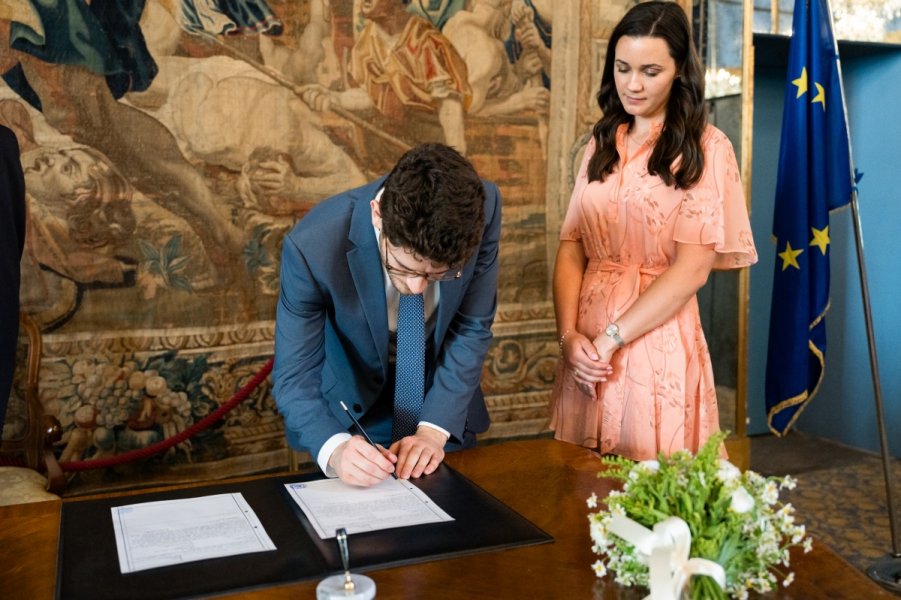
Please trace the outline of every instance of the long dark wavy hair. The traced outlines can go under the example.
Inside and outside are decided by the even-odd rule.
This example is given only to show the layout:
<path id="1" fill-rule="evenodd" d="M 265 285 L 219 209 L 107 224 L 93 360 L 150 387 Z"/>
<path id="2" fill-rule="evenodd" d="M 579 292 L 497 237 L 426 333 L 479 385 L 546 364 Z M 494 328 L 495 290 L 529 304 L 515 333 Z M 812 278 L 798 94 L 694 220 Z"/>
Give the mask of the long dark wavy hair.
<path id="1" fill-rule="evenodd" d="M 615 47 L 622 36 L 661 38 L 666 42 L 670 55 L 675 61 L 677 72 L 667 105 L 664 126 L 648 161 L 648 172 L 661 178 L 667 185 L 686 190 L 697 183 L 703 171 L 704 159 L 701 140 L 707 121 L 706 104 L 704 98 L 704 71 L 692 40 L 689 23 L 684 11 L 677 3 L 666 1 L 641 2 L 629 10 L 615 28 L 610 38 L 597 101 L 603 115 L 592 129 L 597 148 L 588 165 L 589 179 L 603 181 L 612 173 L 620 159 L 615 138 L 617 128 L 624 123 L 633 124 L 634 118 L 625 111 L 616 89 L 614 77 Z"/>

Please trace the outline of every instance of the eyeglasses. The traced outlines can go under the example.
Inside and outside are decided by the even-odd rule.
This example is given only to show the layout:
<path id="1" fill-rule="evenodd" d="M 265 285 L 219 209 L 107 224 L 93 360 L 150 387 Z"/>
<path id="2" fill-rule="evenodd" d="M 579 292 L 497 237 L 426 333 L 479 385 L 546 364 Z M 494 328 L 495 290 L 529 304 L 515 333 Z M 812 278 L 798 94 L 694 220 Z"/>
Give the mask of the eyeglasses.
<path id="1" fill-rule="evenodd" d="M 396 276 L 404 278 L 422 278 L 434 282 L 455 280 L 460 278 L 463 273 L 459 270 L 449 269 L 445 271 L 436 273 L 429 273 L 411 270 L 400 267 L 392 267 L 388 262 L 389 250 L 387 236 L 382 235 L 385 249 L 384 266 L 387 272 Z"/>

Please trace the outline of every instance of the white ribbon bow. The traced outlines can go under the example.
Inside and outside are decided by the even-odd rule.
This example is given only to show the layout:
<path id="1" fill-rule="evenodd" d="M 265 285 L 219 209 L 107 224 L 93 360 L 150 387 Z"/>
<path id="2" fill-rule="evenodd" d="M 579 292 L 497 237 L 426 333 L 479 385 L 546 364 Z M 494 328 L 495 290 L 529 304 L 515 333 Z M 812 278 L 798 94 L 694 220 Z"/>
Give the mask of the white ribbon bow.
<path id="1" fill-rule="evenodd" d="M 625 516 L 614 514 L 610 525 L 609 531 L 633 544 L 641 556 L 648 560 L 649 570 L 650 593 L 644 600 L 679 600 L 684 587 L 693 575 L 702 575 L 712 577 L 721 588 L 725 588 L 725 572 L 721 565 L 713 561 L 700 558 L 689 558 L 691 543 L 691 533 L 685 521 L 677 517 L 669 517 L 654 525 L 653 531 Z"/>

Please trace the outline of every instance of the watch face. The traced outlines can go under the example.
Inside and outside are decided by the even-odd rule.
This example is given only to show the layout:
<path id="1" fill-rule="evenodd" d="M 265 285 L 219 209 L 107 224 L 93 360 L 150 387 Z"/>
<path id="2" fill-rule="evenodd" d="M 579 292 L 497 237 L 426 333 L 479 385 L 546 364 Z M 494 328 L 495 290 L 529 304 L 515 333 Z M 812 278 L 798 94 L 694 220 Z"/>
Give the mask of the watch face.
<path id="1" fill-rule="evenodd" d="M 605 334 L 616 342 L 617 346 L 622 347 L 624 346 L 624 342 L 619 334 L 619 330 L 618 325 L 614 323 L 609 325 L 605 330 Z"/>

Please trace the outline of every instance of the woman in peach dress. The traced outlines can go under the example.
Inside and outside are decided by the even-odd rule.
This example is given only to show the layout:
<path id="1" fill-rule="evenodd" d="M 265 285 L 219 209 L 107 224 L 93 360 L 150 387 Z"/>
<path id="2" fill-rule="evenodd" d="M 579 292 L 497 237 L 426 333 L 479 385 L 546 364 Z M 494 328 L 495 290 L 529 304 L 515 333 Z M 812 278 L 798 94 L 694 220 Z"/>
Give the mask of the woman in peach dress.
<path id="1" fill-rule="evenodd" d="M 598 99 L 603 116 L 595 125 L 577 179 L 561 233 L 554 274 L 555 309 L 562 357 L 552 397 L 550 422 L 556 438 L 641 461 L 682 449 L 696 451 L 719 427 L 711 360 L 701 325 L 696 292 L 705 283 L 711 270 L 746 267 L 757 260 L 735 155 L 730 142 L 721 131 L 707 123 L 703 89 L 705 76 L 692 42 L 686 15 L 676 2 L 640 2 L 626 14 L 611 36 Z"/>

